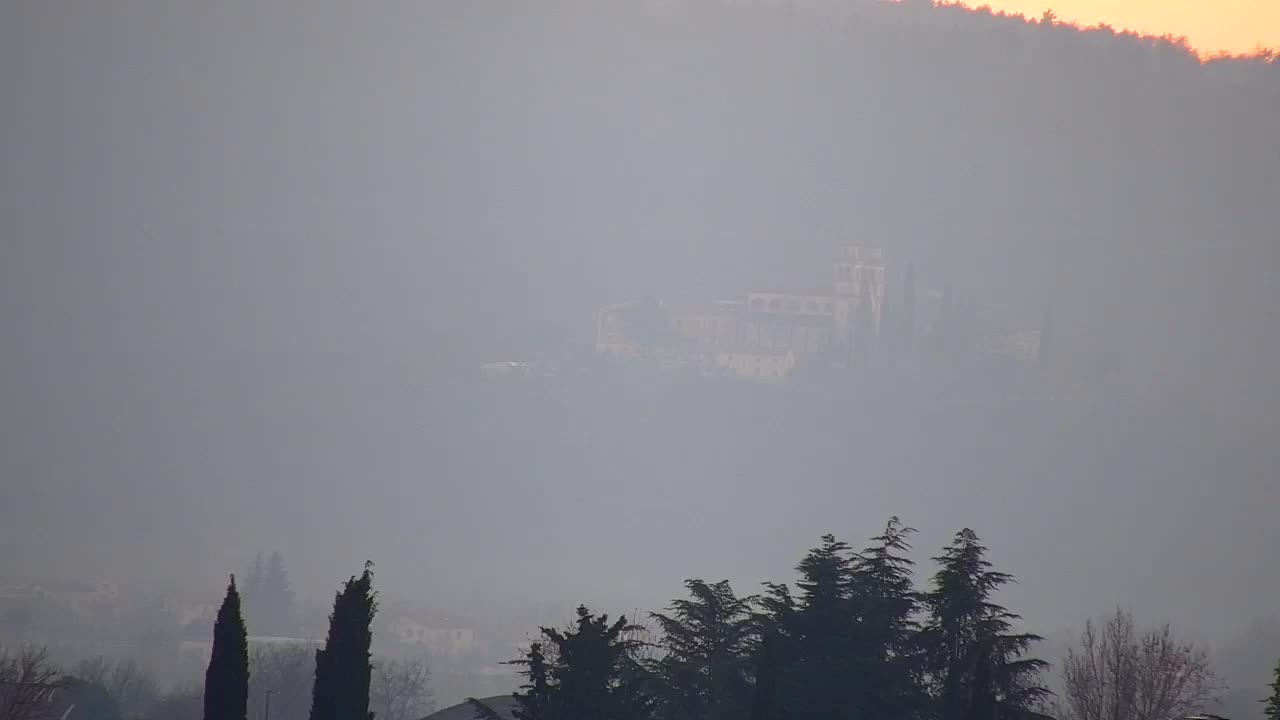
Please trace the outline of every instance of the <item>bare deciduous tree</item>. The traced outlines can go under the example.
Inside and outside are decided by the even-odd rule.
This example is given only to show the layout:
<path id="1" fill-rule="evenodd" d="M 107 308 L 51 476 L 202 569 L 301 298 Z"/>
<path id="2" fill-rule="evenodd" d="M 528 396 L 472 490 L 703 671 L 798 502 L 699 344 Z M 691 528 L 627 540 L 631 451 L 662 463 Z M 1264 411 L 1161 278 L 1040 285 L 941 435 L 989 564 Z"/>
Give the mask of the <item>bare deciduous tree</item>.
<path id="1" fill-rule="evenodd" d="M 160 694 L 157 681 L 133 659 L 121 660 L 98 656 L 83 660 L 74 667 L 72 676 L 103 688 L 119 706 L 122 716 L 128 720 L 142 717 L 159 698 Z"/>
<path id="2" fill-rule="evenodd" d="M 428 714 L 432 706 L 432 698 L 429 686 L 430 675 L 426 661 L 421 657 L 398 660 L 381 660 L 375 664 L 370 691 L 370 707 L 378 720 L 418 720 Z"/>
<path id="3" fill-rule="evenodd" d="M 268 646 L 254 648 L 250 658 L 249 717 L 264 720 L 267 707 L 267 693 L 270 693 L 270 720 L 306 720 L 309 715 L 315 666 L 315 647 L 310 645 L 275 647 Z"/>
<path id="4" fill-rule="evenodd" d="M 1092 621 L 1086 622 L 1078 647 L 1070 649 L 1063 668 L 1065 714 L 1071 720 L 1174 720 L 1198 711 L 1213 700 L 1219 687 L 1205 650 L 1176 638 L 1168 624 L 1142 631 L 1138 630 L 1130 613 L 1119 609 L 1103 621 L 1101 629 Z"/>
<path id="5" fill-rule="evenodd" d="M 50 663 L 43 648 L 25 646 L 15 652 L 0 648 L 0 720 L 45 720 L 53 715 L 52 701 L 55 693 L 63 684 L 60 670 Z"/>

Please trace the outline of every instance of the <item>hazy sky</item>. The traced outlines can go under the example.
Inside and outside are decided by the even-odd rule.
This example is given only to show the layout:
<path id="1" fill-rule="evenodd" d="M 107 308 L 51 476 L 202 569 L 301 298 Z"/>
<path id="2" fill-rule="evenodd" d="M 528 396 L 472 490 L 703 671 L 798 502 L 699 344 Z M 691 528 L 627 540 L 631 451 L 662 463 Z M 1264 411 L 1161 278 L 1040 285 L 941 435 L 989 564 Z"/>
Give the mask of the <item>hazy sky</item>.
<path id="1" fill-rule="evenodd" d="M 335 585 L 373 558 L 382 590 L 437 608 L 588 604 L 604 610 L 657 607 L 688 577 L 729 578 L 746 593 L 790 568 L 828 530 L 859 544 L 894 513 L 918 528 L 922 561 L 964 525 L 981 532 L 997 565 L 1020 579 L 1001 599 L 1047 633 L 1119 605 L 1220 638 L 1276 607 L 1280 493 L 1280 313 L 1280 202 L 1280 67 L 1243 62 L 1204 67 L 1179 50 L 1043 28 L 958 10 L 822 0 L 853 15 L 846 23 L 761 2 L 602 0 L 389 0 L 368 13 L 343 0 L 85 0 L 72 3 L 0 2 L 0 576 L 48 575 L 217 592 L 261 550 L 281 550 L 301 595 L 328 601 Z M 825 287 L 837 242 L 883 244 L 894 272 L 917 266 L 922 298 L 949 288 L 994 333 L 1053 324 L 1046 378 L 1023 403 L 1008 368 L 921 351 L 900 367 L 842 376 L 830 396 L 612 374 L 593 365 L 593 313 L 602 305 L 650 295 L 675 300 L 738 296 L 746 290 Z M 1086 0 L 1060 1 L 1060 15 L 1182 33 L 1203 47 L 1222 43 L 1182 25 L 1193 11 L 1167 0 L 1160 12 L 1088 16 Z M 481 362 L 562 357 L 574 372 L 516 387 L 483 382 Z M 1277 32 L 1276 10 L 1236 0 L 1239 27 Z M 1043 3 L 1005 3 L 1034 15 Z"/>
<path id="2" fill-rule="evenodd" d="M 1194 47 L 1207 53 L 1223 50 L 1234 52 L 1248 52 L 1259 46 L 1280 47 L 1280 3 L 1275 0 L 993 0 L 967 3 L 972 6 L 988 4 L 995 9 L 1021 13 L 1030 17 L 1041 15 L 1045 9 L 1051 8 L 1061 19 L 1088 26 L 1100 23 L 1156 35 L 1171 34 L 1188 38 Z"/>

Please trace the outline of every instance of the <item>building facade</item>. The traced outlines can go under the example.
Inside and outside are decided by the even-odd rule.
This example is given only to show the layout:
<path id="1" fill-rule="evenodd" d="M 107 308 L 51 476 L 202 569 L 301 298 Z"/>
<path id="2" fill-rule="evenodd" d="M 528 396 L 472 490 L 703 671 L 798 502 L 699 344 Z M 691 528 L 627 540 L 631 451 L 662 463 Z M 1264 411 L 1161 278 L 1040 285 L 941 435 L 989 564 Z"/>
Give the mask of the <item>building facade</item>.
<path id="1" fill-rule="evenodd" d="M 406 646 L 422 646 L 434 651 L 452 655 L 476 649 L 477 643 L 474 631 L 471 627 L 456 626 L 451 623 L 430 623 L 402 615 L 393 619 L 386 627 L 387 637 L 396 643 Z"/>
<path id="2" fill-rule="evenodd" d="M 830 287 L 818 292 L 749 292 L 745 298 L 682 306 L 651 302 L 634 302 L 602 307 L 597 316 L 596 353 L 617 358 L 650 358 L 665 366 L 692 366 L 709 375 L 724 375 L 746 379 L 775 382 L 787 379 L 799 365 L 813 360 L 837 366 L 847 366 L 854 351 L 870 346 L 880 334 L 886 294 L 886 267 L 881 249 L 849 246 L 840 248 L 833 263 Z"/>

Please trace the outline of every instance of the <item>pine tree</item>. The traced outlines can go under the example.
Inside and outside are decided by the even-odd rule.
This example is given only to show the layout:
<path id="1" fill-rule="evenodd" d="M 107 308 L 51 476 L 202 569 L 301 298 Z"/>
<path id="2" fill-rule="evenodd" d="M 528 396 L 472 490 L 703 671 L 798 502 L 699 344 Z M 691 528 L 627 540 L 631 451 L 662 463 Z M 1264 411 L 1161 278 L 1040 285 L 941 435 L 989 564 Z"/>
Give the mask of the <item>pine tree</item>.
<path id="1" fill-rule="evenodd" d="M 544 646 L 539 642 L 532 642 L 524 658 L 508 663 L 524 667 L 521 673 L 527 680 L 513 696 L 515 706 L 512 711 L 512 716 L 518 720 L 549 720 L 560 717 L 553 706 L 554 696 L 548 662 L 543 650 Z M 475 712 L 475 720 L 502 720 L 502 715 L 482 701 L 472 697 L 467 700 Z"/>
<path id="2" fill-rule="evenodd" d="M 372 587 L 373 578 L 372 563 L 367 563 L 361 576 L 350 578 L 336 596 L 325 646 L 316 652 L 316 667 L 310 720 L 372 720 L 369 710 L 369 694 L 372 667 L 370 661 L 371 625 L 377 609 L 376 595 Z"/>
<path id="3" fill-rule="evenodd" d="M 776 708 L 786 717 L 798 720 L 837 720 L 858 716 L 860 688 L 855 687 L 855 622 L 853 600 L 853 558 L 847 545 L 826 534 L 819 547 L 810 551 L 797 567 L 801 577 L 796 583 L 801 595 L 795 599 L 785 585 L 768 585 L 770 595 L 763 601 L 771 625 L 779 631 L 781 657 Z"/>
<path id="4" fill-rule="evenodd" d="M 904 526 L 896 516 L 888 521 L 882 534 L 872 539 L 872 544 L 856 556 L 852 568 L 852 593 L 857 622 L 855 655 L 858 663 L 857 680 L 865 689 L 863 703 L 864 713 L 877 718 L 901 718 L 910 716 L 923 708 L 923 689 L 918 682 L 920 659 L 916 646 L 917 623 L 913 619 L 921 602 L 912 585 L 913 562 L 905 556 L 910 549 L 909 539 L 915 529 Z"/>
<path id="5" fill-rule="evenodd" d="M 266 564 L 262 552 L 257 552 L 254 561 L 247 573 L 242 595 L 245 615 L 251 617 L 257 616 L 257 608 L 261 606 L 264 592 L 264 586 L 266 570 Z M 254 626 L 259 626 L 255 619 Z"/>
<path id="6" fill-rule="evenodd" d="M 779 641 L 776 631 L 769 629 L 764 632 L 760 642 L 755 670 L 755 680 L 752 692 L 752 697 L 748 720 L 774 720 L 777 716 L 777 692 L 779 669 L 778 647 Z"/>
<path id="7" fill-rule="evenodd" d="M 571 720 L 577 718 L 603 718 L 611 720 L 637 720 L 651 716 L 655 703 L 654 698 L 641 685 L 639 668 L 634 655 L 640 644 L 633 638 L 637 628 L 622 617 L 610 624 L 607 615 L 594 616 L 584 607 L 578 607 L 578 620 L 572 629 L 564 632 L 547 628 L 542 629 L 544 637 L 552 643 L 556 661 L 550 672 L 554 683 L 551 694 L 552 720 Z"/>
<path id="8" fill-rule="evenodd" d="M 647 720 L 654 714 L 656 700 L 647 675 L 636 658 L 636 652 L 641 645 L 634 637 L 637 627 L 628 623 L 625 616 L 610 624 L 606 615 L 595 616 L 584 607 L 578 607 L 576 623 L 569 630 L 561 631 L 544 627 L 539 630 L 546 643 L 533 642 L 525 657 L 512 663 L 523 667 L 521 673 L 527 681 L 514 696 L 516 707 L 513 713 L 518 720 Z M 497 713 L 480 701 L 468 699 L 480 720 L 497 720 Z"/>
<path id="9" fill-rule="evenodd" d="M 990 600 L 993 593 L 1013 580 L 1011 576 L 993 570 L 985 557 L 986 549 L 972 530 L 963 529 L 935 560 L 940 566 L 933 580 L 934 589 L 924 597 L 930 616 L 920 636 L 933 692 L 935 716 L 941 720 L 991 720 L 990 716 L 974 717 L 977 712 L 993 712 L 998 703 L 1025 708 L 1046 696 L 1049 692 L 1037 683 L 1040 673 L 1048 666 L 1042 660 L 1024 657 L 1030 646 L 1041 638 L 1037 635 L 1012 633 L 1013 622 L 1020 617 Z"/>
<path id="10" fill-rule="evenodd" d="M 203 720 L 246 720 L 249 677 L 247 635 L 241 612 L 241 599 L 232 575 L 223 604 L 216 617 L 211 658 L 206 674 L 203 703 Z"/>
<path id="11" fill-rule="evenodd" d="M 263 553 L 258 553 L 248 575 L 244 595 L 245 614 L 258 633 L 267 635 L 292 636 L 298 631 L 297 616 L 293 592 L 281 553 L 277 551 L 264 559 Z"/>
<path id="12" fill-rule="evenodd" d="M 1273 681 L 1269 686 L 1271 690 L 1270 696 L 1262 701 L 1264 704 L 1264 716 L 1266 720 L 1280 720 L 1280 661 L 1278 661 L 1273 673 Z"/>
<path id="13" fill-rule="evenodd" d="M 692 720 L 738 720 L 746 711 L 750 702 L 752 656 L 757 634 L 750 610 L 754 598 L 737 598 L 727 580 L 711 584 L 696 579 L 685 582 L 691 598 L 673 601 L 670 614 L 655 613 L 650 616 L 657 621 L 663 634 L 662 646 L 666 653 L 653 665 L 664 686 L 662 716 Z"/>
<path id="14" fill-rule="evenodd" d="M 912 585 L 912 563 L 906 556 L 912 531 L 894 517 L 862 553 L 853 553 L 848 545 L 829 535 L 799 563 L 798 598 L 784 585 L 768 585 L 769 592 L 761 602 L 765 615 L 766 632 L 775 642 L 769 662 L 777 668 L 768 679 L 775 687 L 771 697 L 757 693 L 753 712 L 776 712 L 788 720 L 823 720 L 870 717 L 897 720 L 916 716 L 926 703 L 920 681 L 921 662 L 915 639 L 917 628 L 913 618 L 921 602 Z"/>
<path id="15" fill-rule="evenodd" d="M 513 713 L 517 720 L 550 720 L 552 707 L 551 702 L 552 698 L 549 671 L 542 643 L 531 643 L 526 659 L 517 663 L 526 666 L 527 683 L 522 687 L 522 692 L 516 695 L 517 706 Z"/>
<path id="16" fill-rule="evenodd" d="M 291 636 L 297 632 L 296 612 L 294 595 L 282 556 L 278 551 L 272 553 L 266 564 L 263 578 L 264 630 L 274 635 Z"/>

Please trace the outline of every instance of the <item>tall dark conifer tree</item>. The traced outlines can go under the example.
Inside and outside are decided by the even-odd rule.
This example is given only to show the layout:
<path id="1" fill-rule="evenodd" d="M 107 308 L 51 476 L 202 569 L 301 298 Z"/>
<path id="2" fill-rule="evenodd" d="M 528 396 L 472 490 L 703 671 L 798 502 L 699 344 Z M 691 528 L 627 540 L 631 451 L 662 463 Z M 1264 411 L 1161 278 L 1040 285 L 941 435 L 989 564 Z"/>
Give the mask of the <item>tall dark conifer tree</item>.
<path id="1" fill-rule="evenodd" d="M 1012 633 L 1013 623 L 1020 617 L 990 600 L 995 591 L 1012 580 L 1011 576 L 991 569 L 991 563 L 985 559 L 986 549 L 972 530 L 963 529 L 936 560 L 940 566 L 933 580 L 934 589 L 924 597 L 930 616 L 920 636 L 934 699 L 934 716 L 942 720 L 992 720 L 984 714 L 993 712 L 998 703 L 1026 708 L 1049 694 L 1037 681 L 1048 663 L 1025 656 L 1030 646 L 1041 639 L 1038 635 Z"/>
<path id="2" fill-rule="evenodd" d="M 507 663 L 524 667 L 520 672 L 527 681 L 513 694 L 514 704 L 511 715 L 518 720 L 551 720 L 557 717 L 554 704 L 556 698 L 553 688 L 551 675 L 543 644 L 539 642 L 532 642 L 524 658 Z M 475 712 L 475 720 L 503 720 L 503 715 L 479 699 L 470 696 L 467 701 Z"/>
<path id="3" fill-rule="evenodd" d="M 709 583 L 695 579 L 685 582 L 691 598 L 672 601 L 671 613 L 655 613 L 650 616 L 658 623 L 662 634 L 661 647 L 666 651 L 652 666 L 662 681 L 663 693 L 660 717 L 683 720 L 740 720 L 750 705 L 752 665 L 757 634 L 751 611 L 754 598 L 737 598 L 728 581 Z"/>
<path id="4" fill-rule="evenodd" d="M 367 563 L 361 576 L 350 578 L 336 596 L 325 647 L 316 652 L 316 665 L 310 720 L 372 720 L 369 710 L 369 693 L 372 667 L 370 661 L 371 625 L 377 609 L 376 596 L 372 586 L 373 578 L 372 563 Z"/>
<path id="5" fill-rule="evenodd" d="M 522 666 L 526 683 L 515 694 L 515 717 L 519 720 L 650 720 L 657 705 L 649 675 L 634 656 L 641 644 L 633 637 L 637 627 L 628 623 L 625 616 L 610 624 L 606 615 L 595 616 L 586 607 L 578 607 L 575 625 L 564 631 L 543 627 L 540 632 L 546 643 L 532 643 L 526 657 L 513 663 Z M 499 720 L 499 713 L 472 697 L 469 701 L 479 720 Z"/>
<path id="6" fill-rule="evenodd" d="M 634 655 L 640 645 L 633 636 L 637 628 L 622 617 L 610 624 L 606 615 L 593 615 L 584 607 L 578 607 L 577 622 L 567 632 L 543 627 L 542 633 L 554 650 L 555 663 L 551 667 L 551 703 L 554 713 L 551 720 L 599 718 L 611 720 L 643 720 L 651 716 L 656 701 L 642 681 L 644 676 Z"/>
<path id="7" fill-rule="evenodd" d="M 777 709 L 779 665 L 778 648 L 779 640 L 776 631 L 769 629 L 764 632 L 760 642 L 754 674 L 755 675 L 748 720 L 775 720 L 777 716 Z"/>
<path id="8" fill-rule="evenodd" d="M 530 649 L 525 659 L 516 663 L 524 666 L 527 680 L 520 693 L 516 694 L 517 704 L 513 714 L 518 720 L 549 720 L 551 712 L 551 687 L 549 670 L 542 644 L 534 642 L 530 644 Z"/>
<path id="9" fill-rule="evenodd" d="M 247 635 L 241 612 L 241 599 L 232 575 L 223 604 L 216 617 L 211 657 L 206 674 L 203 703 L 203 720 L 246 720 L 249 677 Z"/>
<path id="10" fill-rule="evenodd" d="M 855 664 L 855 627 L 852 597 L 853 559 L 848 545 L 827 534 L 820 546 L 810 551 L 797 567 L 801 577 L 798 581 L 799 597 L 795 599 L 785 585 L 769 585 L 769 594 L 763 602 L 771 626 L 778 629 L 781 658 L 776 709 L 781 717 L 797 720 L 837 720 L 857 716 L 860 691 L 853 684 Z"/>
<path id="11" fill-rule="evenodd" d="M 888 521 L 882 534 L 872 539 L 872 544 L 856 555 L 852 569 L 852 593 L 856 623 L 855 639 L 856 681 L 863 689 L 862 707 L 867 715 L 887 720 L 911 717 L 924 708 L 924 691 L 920 682 L 921 658 L 916 645 L 917 622 L 913 619 L 921 601 L 912 584 L 913 562 L 905 556 L 910 549 L 909 539 L 915 529 L 904 526 L 896 516 Z"/>

